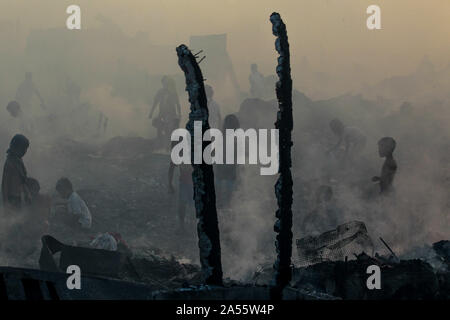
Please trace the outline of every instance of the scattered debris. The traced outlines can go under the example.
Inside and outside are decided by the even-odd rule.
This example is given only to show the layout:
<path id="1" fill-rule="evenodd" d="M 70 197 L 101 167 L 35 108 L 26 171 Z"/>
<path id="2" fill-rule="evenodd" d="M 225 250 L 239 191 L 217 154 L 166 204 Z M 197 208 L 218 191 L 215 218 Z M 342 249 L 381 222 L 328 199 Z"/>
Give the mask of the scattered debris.
<path id="1" fill-rule="evenodd" d="M 400 262 L 392 264 L 382 264 L 377 260 L 364 254 L 356 260 L 348 261 L 334 261 L 324 262 L 301 268 L 296 268 L 293 273 L 293 286 L 298 289 L 311 290 L 350 300 L 396 299 L 443 299 L 448 294 L 449 278 L 447 273 L 446 278 L 438 276 L 429 264 L 419 259 L 411 260 L 401 260 Z M 366 285 L 367 277 L 367 267 L 371 265 L 378 265 L 381 269 L 382 278 L 381 282 L 382 290 L 369 290 Z"/>
<path id="2" fill-rule="evenodd" d="M 132 251 L 96 249 L 88 247 L 72 246 L 63 244 L 51 236 L 44 236 L 42 239 L 42 247 L 39 261 L 40 269 L 46 271 L 61 272 L 65 273 L 68 265 L 78 265 L 85 275 L 119 279 L 150 284 L 153 288 L 166 290 L 180 287 L 188 285 L 198 285 L 202 283 L 200 268 L 195 265 L 179 263 L 173 256 L 170 259 L 146 252 L 145 254 L 133 254 Z"/>
<path id="3" fill-rule="evenodd" d="M 433 248 L 436 253 L 447 265 L 448 270 L 450 271 L 450 241 L 446 240 L 442 240 L 433 244 Z"/>
<path id="4" fill-rule="evenodd" d="M 304 238 L 296 240 L 298 255 L 298 261 L 295 263 L 299 266 L 304 266 L 327 261 L 341 261 L 354 259 L 354 256 L 364 252 L 368 252 L 373 254 L 374 246 L 372 241 L 368 234 L 367 229 L 364 223 L 359 221 L 351 221 L 351 222 L 340 225 L 335 229 L 316 236 L 308 236 Z"/>

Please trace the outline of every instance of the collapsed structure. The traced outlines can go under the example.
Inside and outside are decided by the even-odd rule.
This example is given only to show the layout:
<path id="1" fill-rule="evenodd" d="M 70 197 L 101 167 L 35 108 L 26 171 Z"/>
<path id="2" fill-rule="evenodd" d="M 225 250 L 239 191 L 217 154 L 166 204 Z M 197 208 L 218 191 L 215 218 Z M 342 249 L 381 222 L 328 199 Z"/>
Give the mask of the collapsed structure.
<path id="1" fill-rule="evenodd" d="M 373 255 L 374 250 L 374 246 L 372 241 L 368 234 L 367 229 L 364 223 L 359 221 L 353 221 L 340 225 L 336 229 L 328 231 L 317 236 L 309 236 L 296 240 L 298 255 L 298 260 L 296 265 L 301 266 L 305 266 L 328 261 L 342 261 L 347 259 L 351 259 L 355 256 L 364 252 Z"/>

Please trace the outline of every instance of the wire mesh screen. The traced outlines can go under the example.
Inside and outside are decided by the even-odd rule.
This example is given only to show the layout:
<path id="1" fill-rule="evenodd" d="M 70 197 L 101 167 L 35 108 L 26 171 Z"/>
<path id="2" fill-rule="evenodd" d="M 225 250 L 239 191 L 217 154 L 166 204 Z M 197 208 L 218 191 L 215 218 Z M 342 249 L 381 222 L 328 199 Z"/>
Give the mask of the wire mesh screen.
<path id="1" fill-rule="evenodd" d="M 359 221 L 352 221 L 338 226 L 336 229 L 328 231 L 317 236 L 310 236 L 296 240 L 298 255 L 297 265 L 304 266 L 326 261 L 335 261 L 355 258 L 355 256 L 363 252 L 372 256 L 374 250 L 373 243 L 368 234 L 367 229 L 364 223 Z"/>

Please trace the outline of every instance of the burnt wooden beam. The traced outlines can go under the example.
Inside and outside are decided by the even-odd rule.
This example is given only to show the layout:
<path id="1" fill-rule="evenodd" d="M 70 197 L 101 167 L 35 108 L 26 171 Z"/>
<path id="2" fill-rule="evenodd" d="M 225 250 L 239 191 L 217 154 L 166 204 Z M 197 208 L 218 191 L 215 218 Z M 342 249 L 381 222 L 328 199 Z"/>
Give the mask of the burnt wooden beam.
<path id="1" fill-rule="evenodd" d="M 279 176 L 275 186 L 275 190 L 278 206 L 276 213 L 276 222 L 274 226 L 274 230 L 277 234 L 275 243 L 277 256 L 274 266 L 275 273 L 271 289 L 271 298 L 277 300 L 282 299 L 282 291 L 289 283 L 291 279 L 292 233 L 292 210 L 293 192 L 292 187 L 293 183 L 291 171 L 291 148 L 293 144 L 291 136 L 293 127 L 292 104 L 292 84 L 290 64 L 290 55 L 288 39 L 286 28 L 279 14 L 274 12 L 270 17 L 272 25 L 272 32 L 276 37 L 275 48 L 279 55 L 276 70 L 279 79 L 276 84 L 276 93 L 279 106 L 275 128 L 279 130 Z"/>
<path id="2" fill-rule="evenodd" d="M 191 52 L 188 47 L 184 45 L 180 45 L 176 49 L 178 57 L 178 63 L 185 75 L 186 85 L 186 90 L 189 96 L 190 107 L 189 120 L 185 128 L 190 132 L 191 138 L 191 157 L 193 169 L 192 177 L 193 181 L 196 215 L 198 220 L 197 227 L 200 256 L 200 261 L 206 285 L 223 285 L 222 279 L 223 275 L 221 261 L 221 254 L 220 239 L 216 206 L 213 166 L 205 163 L 202 158 L 201 164 L 194 164 L 194 121 L 202 121 L 202 135 L 209 129 L 208 116 L 207 100 L 204 88 L 203 75 L 195 57 Z M 206 141 L 202 141 L 202 155 L 205 147 L 210 143 Z"/>

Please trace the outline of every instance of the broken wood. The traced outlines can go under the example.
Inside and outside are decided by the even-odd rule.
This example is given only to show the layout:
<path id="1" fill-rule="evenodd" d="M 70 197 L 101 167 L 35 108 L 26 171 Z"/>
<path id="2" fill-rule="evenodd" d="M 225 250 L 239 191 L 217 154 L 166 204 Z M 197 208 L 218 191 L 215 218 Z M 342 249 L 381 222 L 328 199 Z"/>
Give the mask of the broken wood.
<path id="1" fill-rule="evenodd" d="M 379 237 L 380 240 L 386 247 L 390 252 L 395 259 L 399 260 L 395 253 L 393 251 L 388 244 L 384 241 L 382 237 Z"/>
<path id="2" fill-rule="evenodd" d="M 192 163 L 193 169 L 192 175 L 194 190 L 194 197 L 196 212 L 198 223 L 197 227 L 200 256 L 200 261 L 206 284 L 213 285 L 222 285 L 222 276 L 221 253 L 215 192 L 213 166 L 207 164 L 202 160 L 201 164 Z M 189 120 L 185 128 L 190 132 L 191 138 L 191 158 L 194 158 L 194 121 L 202 121 L 202 135 L 209 129 L 207 101 L 203 81 L 203 76 L 195 57 L 185 44 L 176 48 L 178 59 L 178 64 L 185 74 L 186 84 L 186 90 L 189 96 L 190 107 Z M 202 154 L 209 141 L 202 141 Z"/>
<path id="3" fill-rule="evenodd" d="M 279 131 L 279 177 L 275 185 L 275 192 L 278 204 L 278 209 L 276 213 L 277 220 L 274 226 L 274 230 L 277 234 L 275 243 L 276 247 L 277 257 L 274 267 L 274 283 L 271 289 L 271 298 L 278 300 L 282 298 L 283 288 L 288 285 L 291 279 L 292 229 L 292 197 L 293 193 L 292 188 L 293 183 L 291 172 L 291 147 L 293 146 L 291 135 L 293 127 L 292 106 L 292 81 L 290 71 L 290 57 L 289 46 L 286 28 L 279 14 L 274 12 L 270 17 L 273 33 L 276 37 L 275 46 L 276 50 L 279 54 L 276 70 L 279 80 L 276 84 L 276 91 L 279 107 L 277 114 L 277 119 L 275 126 Z"/>

